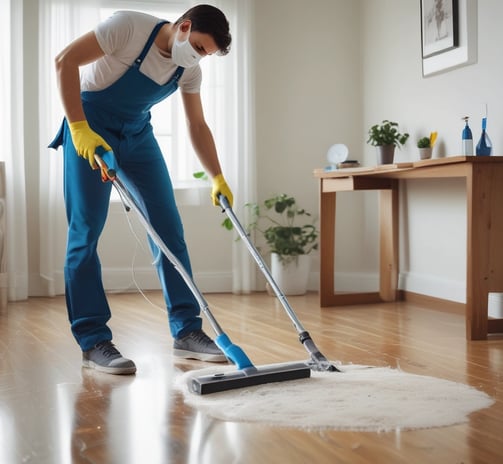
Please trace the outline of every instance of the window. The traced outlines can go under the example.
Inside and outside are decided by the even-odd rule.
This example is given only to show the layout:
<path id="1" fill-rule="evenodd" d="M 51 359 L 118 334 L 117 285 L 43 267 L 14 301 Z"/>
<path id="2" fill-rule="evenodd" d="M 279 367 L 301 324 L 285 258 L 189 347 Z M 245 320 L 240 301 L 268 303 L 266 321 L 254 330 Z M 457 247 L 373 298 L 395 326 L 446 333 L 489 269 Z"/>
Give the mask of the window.
<path id="1" fill-rule="evenodd" d="M 247 21 L 251 7 L 248 2 L 235 2 L 231 0 L 217 0 L 230 22 L 233 40 L 231 53 L 226 57 L 210 56 L 201 61 L 203 77 L 201 89 L 201 97 L 206 119 L 214 137 L 223 171 L 228 179 L 235 179 L 235 193 L 252 178 L 250 170 L 240 168 L 241 164 L 248 166 L 252 161 L 250 147 L 250 107 L 249 82 L 249 29 Z M 105 19 L 118 10 L 138 10 L 173 21 L 194 4 L 192 0 L 152 0 L 148 1 L 130 0 L 87 0 L 81 3 L 70 0 L 40 0 L 41 21 L 40 26 L 40 102 L 41 115 L 39 119 L 41 140 L 52 140 L 60 125 L 63 112 L 53 65 L 54 58 L 68 43 L 96 26 L 99 21 Z M 188 193 L 198 187 L 207 188 L 207 184 L 193 178 L 193 172 L 203 170 L 190 142 L 180 92 L 176 93 L 152 108 L 152 123 L 158 141 L 165 156 L 175 189 L 182 189 L 190 204 L 199 204 L 206 201 L 206 193 L 198 192 Z M 41 164 L 41 178 L 44 185 L 59 187 L 62 167 L 61 158 L 51 157 L 51 150 L 43 148 L 42 154 L 48 162 Z M 245 183 L 238 177 L 246 173 Z M 58 166 L 50 168 L 49 161 Z"/>
<path id="2" fill-rule="evenodd" d="M 62 194 L 63 186 L 63 155 L 47 147 L 61 125 L 63 112 L 54 70 L 54 57 L 71 41 L 95 27 L 101 17 L 113 10 L 131 9 L 149 12 L 161 12 L 163 17 L 172 20 L 195 3 L 192 0 L 87 0 L 78 2 L 74 0 L 38 0 L 38 19 L 39 23 L 38 48 L 34 46 L 29 56 L 34 56 L 33 65 L 28 67 L 38 78 L 38 117 L 34 118 L 39 130 L 39 150 L 27 151 L 25 157 L 32 167 L 38 165 L 40 269 L 40 286 L 46 294 L 54 295 L 65 291 L 61 270 L 67 226 Z M 254 104 L 253 79 L 254 74 L 252 33 L 253 11 L 253 0 L 207 0 L 223 9 L 230 23 L 233 38 L 231 53 L 225 57 L 210 57 L 203 60 L 203 85 L 201 92 L 206 119 L 214 136 L 222 169 L 233 191 L 237 215 L 243 214 L 239 206 L 255 200 Z M 154 127 L 160 138 L 167 140 L 166 154 L 176 188 L 183 186 L 183 179 L 190 179 L 191 186 L 207 186 L 203 182 L 192 179 L 192 172 L 199 169 L 195 155 L 188 151 L 181 153 L 185 146 L 190 146 L 188 139 L 177 135 L 179 130 L 185 129 L 185 119 L 176 94 L 155 108 Z M 232 243 L 233 262 L 232 283 L 233 291 L 249 291 L 253 288 L 254 262 L 240 245 Z M 185 205 L 206 207 L 210 201 L 207 189 L 185 188 L 179 192 Z M 190 160 L 196 167 L 174 167 L 175 160 Z M 16 158 L 15 164 L 24 175 L 25 163 Z M 113 215 L 109 225 L 120 235 Z M 24 198 L 24 182 L 16 182 L 20 187 L 20 196 Z M 169 124 L 165 127 L 157 123 L 163 118 Z M 171 146 L 170 139 L 184 145 Z M 113 207 L 117 212 L 121 207 L 116 203 Z M 20 149 L 15 151 L 16 156 L 24 151 Z M 10 2 L 22 6 L 23 2 Z M 22 256 L 22 250 L 15 256 Z M 180 151 L 173 156 L 175 149 Z"/>

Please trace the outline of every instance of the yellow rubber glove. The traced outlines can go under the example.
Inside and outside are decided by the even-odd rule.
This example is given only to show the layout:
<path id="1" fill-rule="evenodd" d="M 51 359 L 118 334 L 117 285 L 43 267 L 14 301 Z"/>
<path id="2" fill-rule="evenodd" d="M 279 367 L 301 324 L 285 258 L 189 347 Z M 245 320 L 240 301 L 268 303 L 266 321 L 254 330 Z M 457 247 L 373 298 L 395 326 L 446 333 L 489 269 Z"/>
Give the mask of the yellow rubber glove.
<path id="1" fill-rule="evenodd" d="M 97 168 L 94 157 L 97 147 L 102 146 L 105 151 L 111 151 L 111 148 L 102 137 L 92 130 L 86 120 L 69 123 L 69 126 L 73 143 L 79 156 L 86 158 L 93 170 Z"/>
<path id="2" fill-rule="evenodd" d="M 224 195 L 227 199 L 231 208 L 233 204 L 233 195 L 231 191 L 222 174 L 219 174 L 213 178 L 212 185 L 212 190 L 211 195 L 214 206 L 219 206 L 218 195 L 220 194 Z"/>

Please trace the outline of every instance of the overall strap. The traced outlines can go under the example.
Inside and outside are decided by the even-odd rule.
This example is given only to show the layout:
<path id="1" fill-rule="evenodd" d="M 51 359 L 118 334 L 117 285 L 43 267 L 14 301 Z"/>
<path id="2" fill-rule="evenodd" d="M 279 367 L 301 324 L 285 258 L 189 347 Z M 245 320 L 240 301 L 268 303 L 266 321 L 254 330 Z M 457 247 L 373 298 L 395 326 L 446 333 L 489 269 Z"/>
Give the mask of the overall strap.
<path id="1" fill-rule="evenodd" d="M 185 68 L 178 66 L 175 72 L 171 78 L 170 81 L 173 81 L 177 83 L 183 74 Z"/>
<path id="2" fill-rule="evenodd" d="M 139 67 L 149 50 L 151 46 L 154 41 L 157 34 L 160 29 L 164 24 L 168 23 L 168 21 L 162 21 L 158 23 L 157 23 L 149 37 L 142 51 L 139 56 L 135 59 L 134 65 L 135 67 Z"/>

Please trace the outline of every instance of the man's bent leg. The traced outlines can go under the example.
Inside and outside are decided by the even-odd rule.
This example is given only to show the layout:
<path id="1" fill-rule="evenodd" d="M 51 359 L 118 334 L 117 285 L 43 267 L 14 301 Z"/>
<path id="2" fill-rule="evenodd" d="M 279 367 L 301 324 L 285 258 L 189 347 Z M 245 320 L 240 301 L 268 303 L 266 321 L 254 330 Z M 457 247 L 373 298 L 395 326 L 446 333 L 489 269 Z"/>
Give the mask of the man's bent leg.
<path id="1" fill-rule="evenodd" d="M 77 156 L 67 131 L 64 149 L 64 189 L 67 219 L 69 224 L 65 268 L 65 288 L 68 313 L 73 334 L 84 352 L 102 341 L 111 340 L 112 334 L 106 324 L 110 318 L 110 311 L 101 279 L 101 268 L 97 252 L 97 244 L 107 216 L 111 185 L 102 183 L 99 171 L 93 171 L 86 160 Z"/>

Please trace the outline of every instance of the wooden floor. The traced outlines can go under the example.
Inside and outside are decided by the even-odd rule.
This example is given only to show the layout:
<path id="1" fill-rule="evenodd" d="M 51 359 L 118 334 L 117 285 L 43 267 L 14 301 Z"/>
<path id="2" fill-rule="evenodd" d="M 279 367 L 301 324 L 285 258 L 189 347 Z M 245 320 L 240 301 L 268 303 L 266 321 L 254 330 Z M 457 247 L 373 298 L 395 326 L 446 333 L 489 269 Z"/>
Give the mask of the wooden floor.
<path id="1" fill-rule="evenodd" d="M 424 304 L 406 302 L 339 308 L 320 309 L 317 294 L 289 298 L 290 304 L 321 350 L 329 359 L 370 365 L 400 367 L 407 372 L 433 376 L 468 384 L 484 391 L 497 400 L 493 407 L 472 414 L 468 423 L 444 428 L 386 433 L 364 433 L 332 430 L 314 431 L 274 428 L 243 423 L 228 423 L 211 419 L 184 405 L 182 395 L 173 389 L 172 382 L 177 372 L 206 367 L 204 363 L 176 360 L 172 355 L 172 344 L 164 312 L 137 294 L 109 295 L 114 315 L 111 322 L 115 342 L 125 355 L 135 360 L 138 368 L 137 376 L 112 376 L 80 368 L 80 351 L 69 333 L 64 298 L 36 298 L 13 304 L 0 313 L 0 464 L 24 463 L 51 464 L 75 463 L 126 464 L 188 463 L 193 464 L 218 463 L 309 463 L 429 463 L 478 463 L 497 464 L 503 461 L 503 336 L 493 336 L 488 341 L 466 342 L 463 314 L 430 309 Z M 212 310 L 233 341 L 241 346 L 257 365 L 306 359 L 306 354 L 281 306 L 275 298 L 260 293 L 249 296 L 210 294 L 206 296 Z M 156 291 L 147 295 L 157 306 L 162 304 L 161 295 Z"/>

